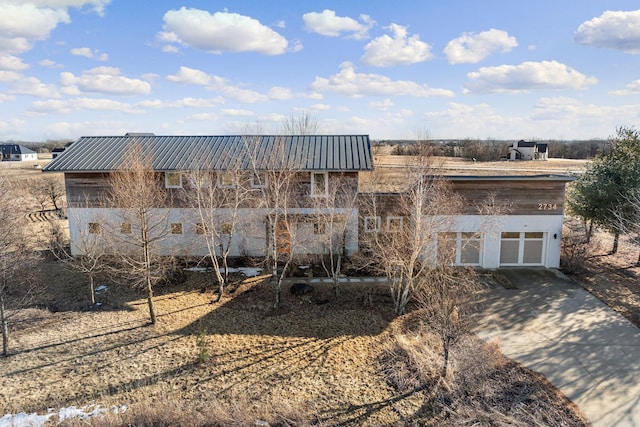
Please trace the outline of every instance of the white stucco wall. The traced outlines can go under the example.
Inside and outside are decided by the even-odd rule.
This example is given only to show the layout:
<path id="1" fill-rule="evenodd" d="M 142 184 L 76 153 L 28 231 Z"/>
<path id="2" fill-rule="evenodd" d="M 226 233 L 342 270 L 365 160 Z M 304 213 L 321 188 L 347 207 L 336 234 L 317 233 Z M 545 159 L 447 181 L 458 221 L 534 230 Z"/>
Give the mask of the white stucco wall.
<path id="1" fill-rule="evenodd" d="M 165 218 L 167 223 L 182 223 L 182 234 L 169 234 L 159 243 L 160 253 L 164 255 L 189 256 L 203 256 L 208 254 L 206 238 L 196 233 L 196 224 L 203 222 L 200 218 L 196 209 L 179 209 L 159 209 L 155 210 L 158 217 Z M 83 252 L 81 241 L 88 238 L 89 223 L 95 222 L 103 225 L 103 235 L 92 235 L 91 239 L 101 239 L 106 244 L 110 236 L 118 238 L 127 237 L 120 233 L 119 227 L 123 220 L 118 217 L 117 210 L 98 208 L 68 208 L 68 216 L 72 255 L 79 255 Z M 264 256 L 267 243 L 267 229 L 266 218 L 269 212 L 264 209 L 240 209 L 237 214 L 238 219 L 231 243 L 230 256 Z M 313 235 L 313 223 L 300 223 L 300 233 L 292 236 L 294 252 L 303 253 L 322 253 L 322 237 Z M 346 254 L 351 255 L 358 251 L 358 218 L 357 211 L 342 209 L 336 209 L 334 213 L 347 216 L 346 225 L 348 230 L 346 234 L 345 245 Z M 311 209 L 289 209 L 289 215 L 309 215 L 317 212 Z M 227 222 L 233 211 L 220 211 L 220 224 Z"/>
<path id="2" fill-rule="evenodd" d="M 448 224 L 446 231 L 467 232 L 479 232 L 483 234 L 482 251 L 482 267 L 491 269 L 500 267 L 501 232 L 544 232 L 543 256 L 542 265 L 548 268 L 559 268 L 563 215 L 523 215 L 501 216 L 463 215 L 450 218 L 444 222 Z"/>

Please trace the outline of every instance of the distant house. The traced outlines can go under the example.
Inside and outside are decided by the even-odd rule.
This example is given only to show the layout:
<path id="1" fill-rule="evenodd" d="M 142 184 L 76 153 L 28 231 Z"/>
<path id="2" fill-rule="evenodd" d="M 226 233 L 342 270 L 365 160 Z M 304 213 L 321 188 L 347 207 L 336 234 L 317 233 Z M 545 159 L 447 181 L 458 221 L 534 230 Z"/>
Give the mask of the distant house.
<path id="1" fill-rule="evenodd" d="M 0 148 L 2 155 L 1 161 L 34 161 L 38 160 L 37 153 L 23 146 L 16 144 L 0 144 Z"/>
<path id="2" fill-rule="evenodd" d="M 354 210 L 341 205 L 332 207 L 346 224 L 343 249 L 346 256 L 357 253 L 367 233 L 391 233 L 411 220 L 400 208 L 408 182 L 401 177 L 404 187 L 389 187 L 387 182 L 372 180 L 368 187 L 360 178 L 374 169 L 370 141 L 367 135 L 235 136 L 175 136 L 129 135 L 105 137 L 82 137 L 45 167 L 45 171 L 64 172 L 67 195 L 70 239 L 76 255 L 80 230 L 99 230 L 101 221 L 113 219 L 119 207 L 105 207 L 99 202 L 108 184 L 109 175 L 122 169 L 127 153 L 137 144 L 152 155 L 152 166 L 156 173 L 156 184 L 176 196 L 192 190 L 197 183 L 189 179 L 189 171 L 208 171 L 221 188 L 234 187 L 233 172 L 251 176 L 251 191 L 270 192 L 264 171 L 294 170 L 295 196 L 287 210 L 294 219 L 297 233 L 308 235 L 310 244 L 304 247 L 312 254 L 322 253 L 321 235 L 327 231 L 317 221 L 320 207 L 313 201 L 327 197 L 327 190 L 332 183 L 343 186 L 360 199 Z M 554 269 L 559 266 L 564 207 L 565 185 L 574 179 L 565 175 L 495 176 L 441 176 L 463 200 L 464 210 L 450 218 L 452 226 L 437 232 L 431 238 L 434 246 L 456 244 L 455 265 L 494 268 L 513 266 L 541 266 Z M 178 255 L 201 255 L 207 253 L 193 208 L 180 204 L 180 197 L 173 197 L 171 205 L 161 206 L 178 232 L 165 242 L 164 253 Z M 278 224 L 270 224 L 269 212 L 261 204 L 240 207 L 242 220 L 234 237 L 231 255 L 264 256 L 268 241 L 267 230 Z M 484 213 L 479 209 L 488 198 L 494 205 L 507 207 L 492 213 Z M 380 211 L 369 212 L 364 200 L 378 198 Z M 253 150 L 249 160 L 245 138 L 251 138 Z M 128 233 L 131 227 L 122 227 Z"/>
<path id="3" fill-rule="evenodd" d="M 514 143 L 512 147 L 509 147 L 509 160 L 548 160 L 548 143 L 529 142 L 522 140 L 519 141 Z"/>
<path id="4" fill-rule="evenodd" d="M 66 148 L 54 148 L 51 153 L 52 153 L 52 159 L 54 159 L 60 155 L 65 149 Z"/>

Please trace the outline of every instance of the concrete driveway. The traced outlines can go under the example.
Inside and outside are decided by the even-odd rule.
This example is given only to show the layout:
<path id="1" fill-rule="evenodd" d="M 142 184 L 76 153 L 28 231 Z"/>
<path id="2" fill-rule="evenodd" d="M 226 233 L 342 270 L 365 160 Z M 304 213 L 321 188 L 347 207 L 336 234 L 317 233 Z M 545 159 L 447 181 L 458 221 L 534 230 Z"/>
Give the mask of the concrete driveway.
<path id="1" fill-rule="evenodd" d="M 542 374 L 571 400 L 576 403 L 594 426 L 640 426 L 640 330 L 621 316 L 558 271 L 542 269 L 507 269 L 500 271 L 519 289 L 509 290 L 499 286 L 488 293 L 484 308 L 485 314 L 478 330 L 479 336 L 487 341 L 499 339 L 505 355 Z"/>

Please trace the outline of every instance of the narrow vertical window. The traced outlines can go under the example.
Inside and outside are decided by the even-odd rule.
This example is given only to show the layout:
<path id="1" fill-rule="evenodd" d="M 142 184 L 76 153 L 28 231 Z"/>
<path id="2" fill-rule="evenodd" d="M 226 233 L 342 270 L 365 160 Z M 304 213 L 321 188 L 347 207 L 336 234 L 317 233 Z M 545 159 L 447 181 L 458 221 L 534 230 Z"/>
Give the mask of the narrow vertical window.
<path id="1" fill-rule="evenodd" d="M 311 195 L 314 197 L 326 197 L 328 194 L 328 173 L 324 172 L 315 172 L 311 174 Z"/>

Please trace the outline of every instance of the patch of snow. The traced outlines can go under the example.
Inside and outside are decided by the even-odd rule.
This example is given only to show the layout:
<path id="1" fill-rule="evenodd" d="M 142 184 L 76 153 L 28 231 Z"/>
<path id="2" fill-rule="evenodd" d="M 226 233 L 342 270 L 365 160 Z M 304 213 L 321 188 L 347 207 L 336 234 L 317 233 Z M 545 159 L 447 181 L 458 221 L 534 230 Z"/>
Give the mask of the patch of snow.
<path id="1" fill-rule="evenodd" d="M 98 293 L 106 291 L 108 289 L 107 286 L 103 285 L 100 285 L 95 288 L 94 292 Z"/>
<path id="2" fill-rule="evenodd" d="M 297 269 L 304 270 L 308 269 L 312 266 L 308 265 L 301 265 L 297 267 L 299 268 Z"/>
<path id="3" fill-rule="evenodd" d="M 239 272 L 245 276 L 248 277 L 254 277 L 259 275 L 262 270 L 261 268 L 245 267 L 240 267 L 236 268 L 230 267 L 228 270 L 229 273 Z M 225 271 L 223 270 L 225 269 L 221 268 L 221 272 Z"/>
<path id="4" fill-rule="evenodd" d="M 0 427 L 39 427 L 43 426 L 53 418 L 57 417 L 58 421 L 69 420 L 67 419 L 78 418 L 84 420 L 101 415 L 107 412 L 120 413 L 127 410 L 127 406 L 115 406 L 111 408 L 105 408 L 95 405 L 90 405 L 79 408 L 73 406 L 62 408 L 57 411 L 49 410 L 47 414 L 41 415 L 37 413 L 29 413 L 7 414 L 0 418 Z"/>
<path id="5" fill-rule="evenodd" d="M 244 276 L 249 277 L 253 277 L 257 276 L 261 273 L 262 269 L 261 268 L 245 267 L 240 267 L 236 268 L 232 267 L 229 267 L 228 272 L 233 273 L 241 272 Z M 209 272 L 213 270 L 211 268 L 197 267 L 192 267 L 188 268 L 185 268 L 184 271 L 201 272 Z M 219 271 L 222 273 L 226 270 L 222 266 Z"/>
<path id="6" fill-rule="evenodd" d="M 183 270 L 185 271 L 198 272 L 203 272 L 212 271 L 212 269 L 211 268 L 201 267 L 192 267 L 188 268 L 184 268 Z"/>

